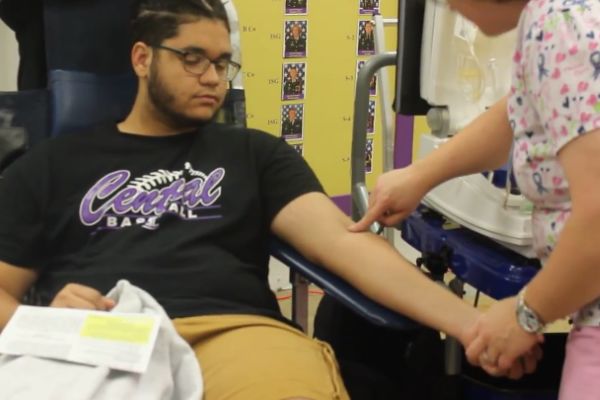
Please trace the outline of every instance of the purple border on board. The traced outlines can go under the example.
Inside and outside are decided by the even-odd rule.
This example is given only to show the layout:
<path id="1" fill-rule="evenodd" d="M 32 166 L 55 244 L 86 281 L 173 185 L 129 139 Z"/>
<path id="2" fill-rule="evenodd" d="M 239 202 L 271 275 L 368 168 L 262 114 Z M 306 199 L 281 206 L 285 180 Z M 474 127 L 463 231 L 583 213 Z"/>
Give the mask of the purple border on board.
<path id="1" fill-rule="evenodd" d="M 413 143 L 414 117 L 405 115 L 397 114 L 396 125 L 395 147 L 394 150 L 394 168 L 401 168 L 410 165 L 412 161 Z"/>
<path id="2" fill-rule="evenodd" d="M 290 8 L 286 7 L 285 12 L 286 15 L 290 15 L 305 14 L 307 13 L 307 7 L 305 8 Z"/>
<path id="3" fill-rule="evenodd" d="M 331 199 L 346 215 L 351 215 L 352 210 L 352 203 L 351 196 L 349 195 L 341 195 L 339 196 L 332 196 Z"/>

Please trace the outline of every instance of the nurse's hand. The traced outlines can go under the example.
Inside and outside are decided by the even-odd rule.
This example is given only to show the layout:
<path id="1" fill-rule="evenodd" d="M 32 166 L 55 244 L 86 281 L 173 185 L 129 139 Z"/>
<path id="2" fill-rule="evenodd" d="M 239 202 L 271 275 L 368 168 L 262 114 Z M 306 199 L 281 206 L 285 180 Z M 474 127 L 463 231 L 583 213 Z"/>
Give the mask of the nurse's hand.
<path id="1" fill-rule="evenodd" d="M 516 297 L 510 297 L 494 303 L 481 317 L 470 332 L 471 339 L 466 349 L 466 357 L 471 364 L 480 366 L 491 375 L 498 376 L 507 375 L 515 380 L 524 374 L 534 372 L 537 361 L 541 358 L 541 351 L 538 345 L 544 341 L 543 335 L 525 332 L 518 324 L 515 313 L 516 305 Z M 509 374 L 510 369 L 522 363 L 522 372 Z"/>
<path id="2" fill-rule="evenodd" d="M 69 283 L 59 291 L 53 300 L 50 305 L 51 307 L 68 308 L 85 309 L 105 311 L 112 309 L 115 305 L 114 300 L 105 297 L 95 289 L 87 286 L 73 283 Z"/>
<path id="3" fill-rule="evenodd" d="M 413 165 L 405 168 L 391 171 L 383 174 L 379 177 L 375 186 L 370 196 L 368 210 L 360 221 L 350 226 L 349 230 L 355 232 L 364 231 L 368 230 L 370 225 L 376 221 L 386 226 L 394 226 L 411 214 L 417 207 L 423 197 L 429 189 L 423 182 Z"/>

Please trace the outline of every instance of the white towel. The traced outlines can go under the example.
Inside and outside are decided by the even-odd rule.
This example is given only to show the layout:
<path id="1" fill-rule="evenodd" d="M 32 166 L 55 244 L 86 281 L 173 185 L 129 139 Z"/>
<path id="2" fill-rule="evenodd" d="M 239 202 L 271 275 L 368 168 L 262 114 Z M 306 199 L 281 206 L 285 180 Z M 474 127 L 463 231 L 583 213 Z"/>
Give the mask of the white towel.
<path id="1" fill-rule="evenodd" d="M 148 368 L 144 374 L 139 374 L 112 370 L 106 367 L 96 367 L 29 356 L 0 356 L 0 399 L 5 400 L 181 400 L 201 400 L 203 390 L 203 383 L 199 364 L 192 349 L 177 333 L 166 313 L 151 295 L 121 279 L 107 296 L 116 301 L 115 312 L 132 312 L 152 314 L 158 314 L 162 316 L 155 347 Z"/>

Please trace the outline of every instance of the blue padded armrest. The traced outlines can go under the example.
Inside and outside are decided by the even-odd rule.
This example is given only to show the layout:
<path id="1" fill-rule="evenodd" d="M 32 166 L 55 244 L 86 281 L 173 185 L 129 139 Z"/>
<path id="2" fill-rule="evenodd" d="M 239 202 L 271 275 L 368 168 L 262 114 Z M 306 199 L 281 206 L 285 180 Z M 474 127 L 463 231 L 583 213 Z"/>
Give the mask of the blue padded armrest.
<path id="1" fill-rule="evenodd" d="M 137 81 L 132 73 L 116 75 L 98 75 L 91 73 L 77 71 L 53 70 L 49 72 L 49 85 L 51 100 L 51 136 L 73 131 L 103 122 L 117 122 L 123 120 L 131 109 L 133 104 L 137 88 Z"/>
<path id="2" fill-rule="evenodd" d="M 292 270 L 302 275 L 321 288 L 329 295 L 375 325 L 388 327 L 401 330 L 411 329 L 415 329 L 419 327 L 417 323 L 384 307 L 368 298 L 353 287 L 335 275 L 323 268 L 310 262 L 290 246 L 274 236 L 270 242 L 270 249 L 271 255 L 285 264 Z"/>
<path id="3" fill-rule="evenodd" d="M 450 269 L 460 279 L 493 298 L 499 299 L 514 295 L 536 274 L 539 268 L 538 261 L 524 257 L 479 234 L 462 227 L 447 226 L 445 218 L 425 207 L 421 207 L 405 220 L 401 226 L 402 238 L 412 246 L 424 253 L 437 253 L 450 250 Z"/>

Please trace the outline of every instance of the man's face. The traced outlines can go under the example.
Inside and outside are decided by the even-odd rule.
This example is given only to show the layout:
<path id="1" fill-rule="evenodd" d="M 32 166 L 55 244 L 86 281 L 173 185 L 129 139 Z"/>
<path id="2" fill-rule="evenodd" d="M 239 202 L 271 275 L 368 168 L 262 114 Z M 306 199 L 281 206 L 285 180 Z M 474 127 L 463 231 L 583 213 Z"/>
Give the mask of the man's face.
<path id="1" fill-rule="evenodd" d="M 300 27 L 296 25 L 294 25 L 291 30 L 292 36 L 295 40 L 298 40 L 300 37 Z"/>
<path id="2" fill-rule="evenodd" d="M 296 119 L 296 110 L 295 108 L 291 108 L 289 111 L 289 119 L 293 121 L 294 120 Z"/>
<path id="3" fill-rule="evenodd" d="M 298 72 L 297 68 L 291 68 L 289 71 L 289 75 L 292 80 L 296 80 L 297 76 L 298 76 Z"/>
<path id="4" fill-rule="evenodd" d="M 153 57 L 148 79 L 148 94 L 150 102 L 175 126 L 189 126 L 212 119 L 223 103 L 229 84 L 218 76 L 214 65 L 210 66 L 204 73 L 198 76 L 186 71 L 180 58 L 172 52 L 153 49 Z M 162 45 L 184 50 L 198 50 L 202 52 L 211 60 L 230 57 L 232 53 L 228 31 L 223 21 L 203 18 L 197 21 L 180 25 L 178 36 L 163 41 Z"/>
<path id="5" fill-rule="evenodd" d="M 368 34 L 366 35 L 370 35 L 373 29 L 373 27 L 371 23 L 366 23 L 365 26 L 365 32 Z"/>

